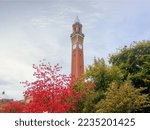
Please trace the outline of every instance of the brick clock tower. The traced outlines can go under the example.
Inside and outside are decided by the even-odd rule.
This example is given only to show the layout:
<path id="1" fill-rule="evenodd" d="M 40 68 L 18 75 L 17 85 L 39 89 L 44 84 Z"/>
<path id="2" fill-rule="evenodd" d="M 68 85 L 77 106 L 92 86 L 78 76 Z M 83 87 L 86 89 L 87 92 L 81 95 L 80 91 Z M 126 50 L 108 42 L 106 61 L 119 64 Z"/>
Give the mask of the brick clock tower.
<path id="1" fill-rule="evenodd" d="M 80 22 L 78 17 L 77 16 L 73 25 L 72 24 L 73 31 L 70 37 L 71 37 L 72 45 L 72 57 L 71 70 L 71 74 L 74 78 L 74 80 L 75 80 L 82 77 L 84 73 L 84 59 L 83 46 L 84 34 L 82 32 L 82 24 Z"/>

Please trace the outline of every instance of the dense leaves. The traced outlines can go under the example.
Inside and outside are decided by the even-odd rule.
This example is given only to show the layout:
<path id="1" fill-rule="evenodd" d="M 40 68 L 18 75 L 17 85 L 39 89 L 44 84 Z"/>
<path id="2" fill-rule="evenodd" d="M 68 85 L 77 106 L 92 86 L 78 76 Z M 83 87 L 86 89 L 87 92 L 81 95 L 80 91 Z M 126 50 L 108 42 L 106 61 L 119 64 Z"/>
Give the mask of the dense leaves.
<path id="1" fill-rule="evenodd" d="M 95 89 L 96 93 L 96 98 L 94 98 L 95 106 L 95 112 L 138 112 L 136 111 L 145 112 L 149 112 L 150 108 L 148 104 L 149 100 L 150 88 L 150 41 L 143 41 L 141 42 L 135 43 L 128 48 L 126 45 L 124 48 L 120 49 L 119 53 L 114 54 L 110 56 L 110 60 L 111 65 L 106 65 L 103 59 L 94 59 L 94 63 L 91 65 L 89 65 L 86 71 L 85 77 L 96 85 Z M 131 82 L 131 84 L 130 84 L 126 82 Z M 139 87 L 145 87 L 143 89 Z M 112 95 L 109 94 L 112 92 Z M 113 90 L 113 92 L 111 91 L 109 90 Z M 139 88 L 141 89 L 135 89 Z M 142 102 L 143 99 L 143 104 Z"/>
<path id="2" fill-rule="evenodd" d="M 149 102 L 149 98 L 147 94 L 142 94 L 141 92 L 145 89 L 141 88 L 137 89 L 131 85 L 132 84 L 126 82 L 126 83 L 120 85 L 120 84 L 113 82 L 107 90 L 105 94 L 106 94 L 106 98 L 101 100 L 96 106 L 96 112 L 102 112 L 121 113 L 138 112 L 142 110 L 142 109 L 150 106 Z"/>
<path id="3" fill-rule="evenodd" d="M 82 112 L 94 112 L 94 107 L 95 103 L 94 101 L 96 97 L 95 88 L 95 84 L 91 83 L 90 81 L 86 81 L 86 82 L 82 79 L 78 79 L 74 84 L 74 89 L 81 94 L 80 99 L 79 97 L 77 104 L 76 102 L 76 107 L 77 109 L 73 112 L 79 112 L 77 113 Z"/>
<path id="4" fill-rule="evenodd" d="M 125 80 L 131 80 L 134 86 L 137 87 L 148 87 L 148 89 L 147 93 L 150 93 L 150 41 L 144 41 L 140 42 L 134 42 L 129 48 L 125 46 L 124 48 L 120 49 L 120 52 L 116 54 L 113 54 L 110 58 L 110 63 L 112 63 L 112 65 L 116 65 L 117 66 L 123 71 L 124 79 Z"/>
<path id="5" fill-rule="evenodd" d="M 103 60 L 105 59 L 98 59 L 94 58 L 94 62 L 91 66 L 90 64 L 86 70 L 85 77 L 85 78 L 95 84 L 95 93 L 96 93 L 94 98 L 94 102 L 95 104 L 100 101 L 100 100 L 104 98 L 104 93 L 109 86 L 109 84 L 113 81 L 115 81 L 119 83 L 122 82 L 123 75 L 120 70 L 117 66 L 110 66 L 106 65 L 105 61 Z"/>
<path id="6" fill-rule="evenodd" d="M 8 113 L 20 113 L 24 112 L 25 106 L 25 104 L 19 101 L 13 101 L 11 102 L 10 102 L 3 106 L 2 110 L 3 109 L 2 113 L 3 112 Z"/>
<path id="7" fill-rule="evenodd" d="M 64 75 L 58 73 L 61 67 L 59 67 L 59 65 L 52 67 L 49 63 L 47 64 L 42 63 L 38 66 L 33 65 L 33 67 L 35 70 L 34 77 L 35 75 L 36 80 L 33 82 L 27 82 L 29 81 L 23 82 L 28 88 L 24 93 L 25 97 L 30 97 L 30 99 L 31 99 L 29 103 L 27 103 L 27 108 L 26 106 L 25 112 L 67 112 L 71 110 L 75 110 L 76 108 L 74 104 L 76 103 L 80 96 L 80 94 L 75 91 L 72 86 L 73 84 L 71 81 L 71 77 Z"/>
<path id="8" fill-rule="evenodd" d="M 123 75 L 120 70 L 117 66 L 110 66 L 106 65 L 105 61 L 103 60 L 105 59 L 98 59 L 94 58 L 94 62 L 93 65 L 89 65 L 87 69 L 86 68 L 86 72 L 85 77 L 96 85 L 95 90 L 98 91 L 105 91 L 107 87 L 108 87 L 111 82 L 115 80 L 115 81 L 120 82 L 122 81 Z"/>

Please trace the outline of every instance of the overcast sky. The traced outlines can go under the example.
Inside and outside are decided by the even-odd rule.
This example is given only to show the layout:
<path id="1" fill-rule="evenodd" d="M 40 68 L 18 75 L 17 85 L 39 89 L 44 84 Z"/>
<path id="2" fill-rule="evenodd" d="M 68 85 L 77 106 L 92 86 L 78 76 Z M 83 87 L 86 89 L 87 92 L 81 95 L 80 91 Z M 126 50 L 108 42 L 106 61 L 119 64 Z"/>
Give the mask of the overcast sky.
<path id="1" fill-rule="evenodd" d="M 85 67 L 89 64 L 93 64 L 93 57 L 105 58 L 106 61 L 108 61 L 108 55 L 116 52 L 116 49 L 124 46 L 125 45 L 129 46 L 133 41 L 137 41 L 146 40 L 150 39 L 150 0 L 0 0 L 0 93 L 5 90 L 7 98 L 21 99 L 23 98 L 22 93 L 24 89 L 20 82 L 26 80 L 33 81 L 33 73 L 32 64 L 38 64 L 40 60 L 45 59 L 53 65 L 59 63 L 63 67 L 62 72 L 66 74 L 70 74 L 71 56 L 71 46 L 70 35 L 72 32 L 72 25 L 76 16 L 78 15 L 83 26 L 83 32 L 85 35 L 84 45 Z"/>

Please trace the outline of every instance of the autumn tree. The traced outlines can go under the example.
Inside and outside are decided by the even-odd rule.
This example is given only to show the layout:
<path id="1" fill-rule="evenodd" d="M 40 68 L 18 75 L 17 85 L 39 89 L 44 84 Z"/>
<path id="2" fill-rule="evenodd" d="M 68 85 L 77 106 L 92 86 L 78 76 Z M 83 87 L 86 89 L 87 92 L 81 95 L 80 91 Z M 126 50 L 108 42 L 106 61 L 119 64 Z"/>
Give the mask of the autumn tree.
<path id="1" fill-rule="evenodd" d="M 66 75 L 60 74 L 59 72 L 61 68 L 59 65 L 57 65 L 53 67 L 48 63 L 43 63 L 41 62 L 38 66 L 34 65 L 33 66 L 34 70 L 35 69 L 34 75 L 36 80 L 33 82 L 27 82 L 29 81 L 23 82 L 27 88 L 27 89 L 24 94 L 25 97 L 31 97 L 31 101 L 25 105 L 27 105 L 25 112 L 34 112 L 38 113 L 45 112 L 53 112 L 51 113 L 58 112 L 68 112 L 72 110 L 75 110 L 76 108 L 74 104 L 76 103 L 80 96 L 80 94 L 76 92 L 73 88 L 73 84 L 71 81 L 71 77 Z"/>
<path id="2" fill-rule="evenodd" d="M 147 94 L 142 94 L 141 92 L 145 89 L 143 88 L 138 88 L 138 89 L 132 86 L 130 83 L 126 82 L 122 84 L 119 84 L 115 82 L 111 82 L 113 83 L 108 88 L 105 94 L 106 97 L 99 102 L 97 104 L 95 108 L 96 108 L 96 112 L 113 113 L 124 113 L 139 112 L 143 109 L 150 106 L 149 98 Z"/>
<path id="3" fill-rule="evenodd" d="M 25 103 L 18 101 L 12 101 L 8 103 L 3 106 L 2 111 L 2 112 L 9 113 L 23 113 L 25 108 Z"/>

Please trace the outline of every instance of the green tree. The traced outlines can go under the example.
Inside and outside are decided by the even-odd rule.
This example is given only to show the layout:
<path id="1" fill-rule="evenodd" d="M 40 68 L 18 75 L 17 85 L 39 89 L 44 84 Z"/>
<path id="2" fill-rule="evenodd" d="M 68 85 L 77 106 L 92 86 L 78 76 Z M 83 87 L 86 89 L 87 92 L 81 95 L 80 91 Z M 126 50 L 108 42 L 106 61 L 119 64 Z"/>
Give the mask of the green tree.
<path id="1" fill-rule="evenodd" d="M 77 113 L 85 112 L 83 113 L 89 112 L 87 113 L 95 112 L 94 109 L 95 104 L 94 100 L 96 96 L 96 93 L 94 87 L 95 89 L 95 85 L 89 81 L 85 81 L 82 79 L 78 79 L 74 84 L 74 88 L 77 92 L 81 94 L 80 100 L 79 98 L 76 104 L 76 110 L 72 112 L 79 112 Z"/>
<path id="2" fill-rule="evenodd" d="M 98 59 L 94 58 L 94 62 L 93 64 L 88 66 L 86 70 L 85 76 L 86 78 L 87 79 L 91 81 L 96 85 L 95 90 L 97 91 L 101 91 L 106 90 L 106 89 L 112 81 L 114 81 L 121 82 L 121 81 L 123 77 L 123 76 L 121 72 L 117 66 L 110 66 L 106 65 L 106 64 L 103 58 L 102 59 Z"/>
<path id="3" fill-rule="evenodd" d="M 126 82 L 122 84 L 119 84 L 115 82 L 112 82 L 112 83 L 108 89 L 107 90 L 105 94 L 106 97 L 96 104 L 96 108 L 95 106 L 96 112 L 113 113 L 124 113 L 137 112 L 142 111 L 142 109 L 150 106 L 149 101 L 148 95 L 146 94 L 142 94 L 141 92 L 145 89 L 143 88 L 138 88 L 138 89 L 134 87 L 129 83 Z"/>
<path id="4" fill-rule="evenodd" d="M 110 56 L 110 58 L 109 62 L 113 65 L 115 65 L 119 67 L 122 71 L 124 76 L 124 80 L 130 80 L 135 87 L 145 87 L 149 88 L 144 92 L 149 93 L 150 93 L 150 41 L 142 41 L 140 42 L 135 42 L 129 47 L 125 46 L 124 48 L 120 49 L 119 53 L 114 54 Z"/>
<path id="5" fill-rule="evenodd" d="M 99 101 L 104 98 L 104 93 L 111 82 L 113 81 L 120 82 L 118 83 L 122 82 L 122 80 L 123 76 L 121 71 L 120 70 L 117 66 L 110 66 L 106 65 L 105 61 L 103 60 L 105 59 L 98 59 L 94 58 L 94 62 L 93 64 L 88 66 L 86 70 L 85 77 L 86 79 L 91 81 L 92 82 L 96 85 L 95 88 L 96 94 L 97 92 L 95 99 L 95 103 Z"/>

